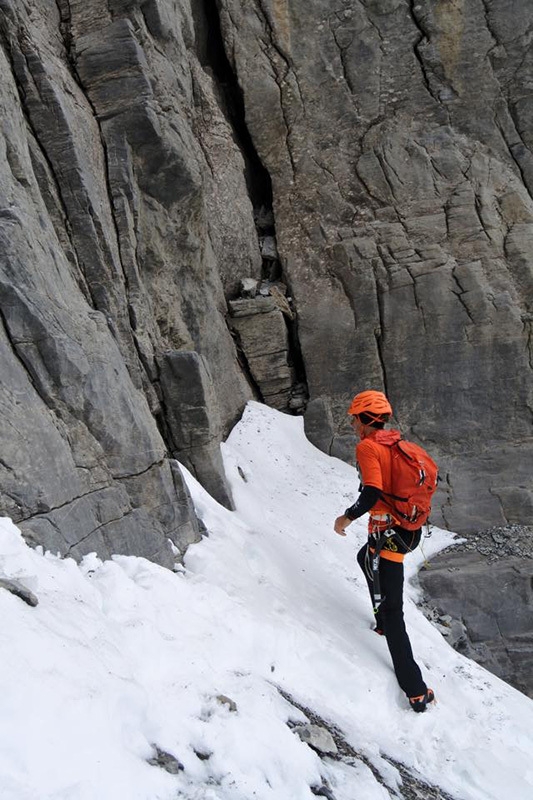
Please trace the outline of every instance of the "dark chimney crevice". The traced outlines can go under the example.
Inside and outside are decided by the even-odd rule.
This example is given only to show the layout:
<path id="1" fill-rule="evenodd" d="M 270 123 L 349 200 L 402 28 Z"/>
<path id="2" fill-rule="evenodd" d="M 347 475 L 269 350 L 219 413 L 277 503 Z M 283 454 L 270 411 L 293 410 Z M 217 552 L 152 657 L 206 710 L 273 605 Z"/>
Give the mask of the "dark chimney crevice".
<path id="1" fill-rule="evenodd" d="M 203 0 L 193 6 L 193 13 L 196 36 L 196 51 L 201 64 L 213 77 L 220 107 L 232 130 L 234 139 L 241 152 L 244 162 L 244 173 L 247 189 L 254 211 L 254 219 L 258 237 L 258 245 L 262 255 L 262 286 L 284 284 L 290 297 L 290 283 L 283 267 L 282 260 L 271 253 L 265 256 L 264 240 L 269 239 L 276 241 L 276 228 L 273 207 L 273 193 L 270 175 L 260 158 L 247 125 L 243 92 L 225 49 L 217 0 Z M 293 313 L 292 320 L 285 316 L 289 339 L 289 362 L 296 375 L 292 390 L 293 401 L 297 397 L 304 398 L 303 402 L 296 407 L 289 405 L 287 409 L 290 413 L 303 414 L 308 398 L 305 365 L 298 335 L 298 323 L 296 310 L 291 302 Z M 262 396 L 252 375 L 241 348 L 241 365 L 256 395 Z"/>

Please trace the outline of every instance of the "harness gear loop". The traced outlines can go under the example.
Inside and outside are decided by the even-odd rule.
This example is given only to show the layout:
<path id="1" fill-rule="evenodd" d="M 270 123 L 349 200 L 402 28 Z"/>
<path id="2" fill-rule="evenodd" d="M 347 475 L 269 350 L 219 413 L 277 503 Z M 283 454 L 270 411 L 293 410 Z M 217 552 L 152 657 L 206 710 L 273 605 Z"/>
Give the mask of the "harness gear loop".
<path id="1" fill-rule="evenodd" d="M 388 530 L 379 535 L 373 534 L 375 543 L 373 548 L 374 552 L 370 553 L 369 545 L 367 545 L 367 556 L 370 556 L 372 571 L 372 585 L 373 607 L 374 614 L 377 615 L 379 608 L 386 598 L 381 596 L 381 589 L 380 585 L 379 572 L 380 554 L 389 536 L 386 536 Z"/>
<path id="2" fill-rule="evenodd" d="M 424 566 L 426 569 L 430 569 L 431 565 L 424 552 L 422 542 L 422 538 L 430 538 L 432 534 L 432 528 L 431 530 L 429 519 L 426 522 L 426 530 L 425 537 L 421 537 L 419 545 L 424 561 Z"/>

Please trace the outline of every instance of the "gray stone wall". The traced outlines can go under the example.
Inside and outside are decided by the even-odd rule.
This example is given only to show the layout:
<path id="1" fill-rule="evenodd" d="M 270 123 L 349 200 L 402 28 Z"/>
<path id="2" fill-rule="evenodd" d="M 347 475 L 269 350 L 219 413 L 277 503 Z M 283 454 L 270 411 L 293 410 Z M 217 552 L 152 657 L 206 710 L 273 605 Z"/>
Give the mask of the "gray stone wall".
<path id="1" fill-rule="evenodd" d="M 423 610 L 437 625 L 452 646 L 529 696 L 533 698 L 533 634 L 531 626 L 533 602 L 533 527 L 510 525 L 477 532 L 467 536 L 458 544 L 431 559 L 427 569 L 422 569 L 418 576 L 426 598 Z"/>
<path id="2" fill-rule="evenodd" d="M 232 507 L 217 448 L 251 397 L 306 416 L 307 433 L 323 450 L 350 459 L 353 442 L 344 420 L 352 393 L 368 386 L 387 390 L 403 431 L 426 444 L 440 463 L 445 480 L 437 504 L 440 519 L 459 531 L 508 522 L 530 522 L 531 508 L 533 162 L 531 158 L 531 50 L 528 37 L 533 11 L 527 2 L 367 0 L 87 0 L 0 0 L 0 511 L 21 524 L 31 540 L 76 557 L 88 551 L 138 553 L 172 564 L 171 540 L 180 552 L 199 535 L 198 525 L 173 458 L 181 459 L 219 500 Z"/>
<path id="3" fill-rule="evenodd" d="M 138 553 L 171 565 L 173 557 L 168 539 L 181 551 L 200 533 L 183 481 L 168 456 L 180 456 L 186 444 L 177 419 L 195 386 L 168 400 L 165 366 L 175 352 L 186 351 L 207 366 L 213 386 L 196 401 L 210 407 L 200 420 L 188 420 L 188 437 L 201 445 L 189 464 L 212 491 L 217 481 L 217 447 L 252 394 L 242 370 L 226 320 L 225 286 L 238 276 L 260 278 L 261 260 L 251 204 L 244 179 L 243 159 L 217 97 L 213 78 L 195 55 L 195 23 L 189 3 L 85 2 L 4 2 L 0 4 L 1 63 L 0 256 L 1 323 L 0 328 L 0 487 L 1 513 L 11 515 L 32 539 L 58 551 L 78 556 L 88 551 Z M 216 430 L 207 429 L 206 414 L 217 418 Z M 214 453 L 209 459 L 203 451 L 207 435 Z M 221 489 L 220 499 L 231 504 Z"/>
<path id="4" fill-rule="evenodd" d="M 436 517 L 454 529 L 473 529 L 506 521 L 530 521 L 533 508 L 531 472 L 533 394 L 531 328 L 533 229 L 531 53 L 530 36 L 533 8 L 528 2 L 367 0 L 249 0 L 219 0 L 224 37 L 244 94 L 247 121 L 257 149 L 272 177 L 278 249 L 297 309 L 299 337 L 311 399 L 307 429 L 312 440 L 347 458 L 353 445 L 344 420 L 349 398 L 355 391 L 371 387 L 387 390 L 402 430 L 431 447 L 445 478 Z"/>

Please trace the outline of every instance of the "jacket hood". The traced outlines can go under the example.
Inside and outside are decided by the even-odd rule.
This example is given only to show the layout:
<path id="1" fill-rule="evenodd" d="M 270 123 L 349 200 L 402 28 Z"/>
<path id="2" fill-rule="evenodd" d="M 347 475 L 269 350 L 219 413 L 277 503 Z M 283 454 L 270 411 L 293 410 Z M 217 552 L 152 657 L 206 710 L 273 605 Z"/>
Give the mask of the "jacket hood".
<path id="1" fill-rule="evenodd" d="M 378 430 L 374 433 L 371 434 L 368 438 L 380 444 L 390 446 L 394 444 L 399 441 L 402 437 L 400 431 L 393 429 L 388 430 Z"/>

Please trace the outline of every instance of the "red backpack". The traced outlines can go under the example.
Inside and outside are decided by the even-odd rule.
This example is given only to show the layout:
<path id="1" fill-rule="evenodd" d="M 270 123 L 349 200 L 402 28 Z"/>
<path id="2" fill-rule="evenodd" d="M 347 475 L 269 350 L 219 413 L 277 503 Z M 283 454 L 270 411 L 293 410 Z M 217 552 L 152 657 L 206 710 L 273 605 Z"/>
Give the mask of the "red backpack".
<path id="1" fill-rule="evenodd" d="M 438 466 L 422 447 L 412 442 L 401 439 L 395 443 L 390 445 L 392 460 L 392 479 L 391 494 L 382 493 L 382 499 L 385 504 L 389 505 L 393 514 L 398 520 L 401 527 L 410 530 L 414 530 L 422 526 L 427 520 L 431 511 L 431 504 L 433 495 L 437 487 L 438 477 Z"/>

